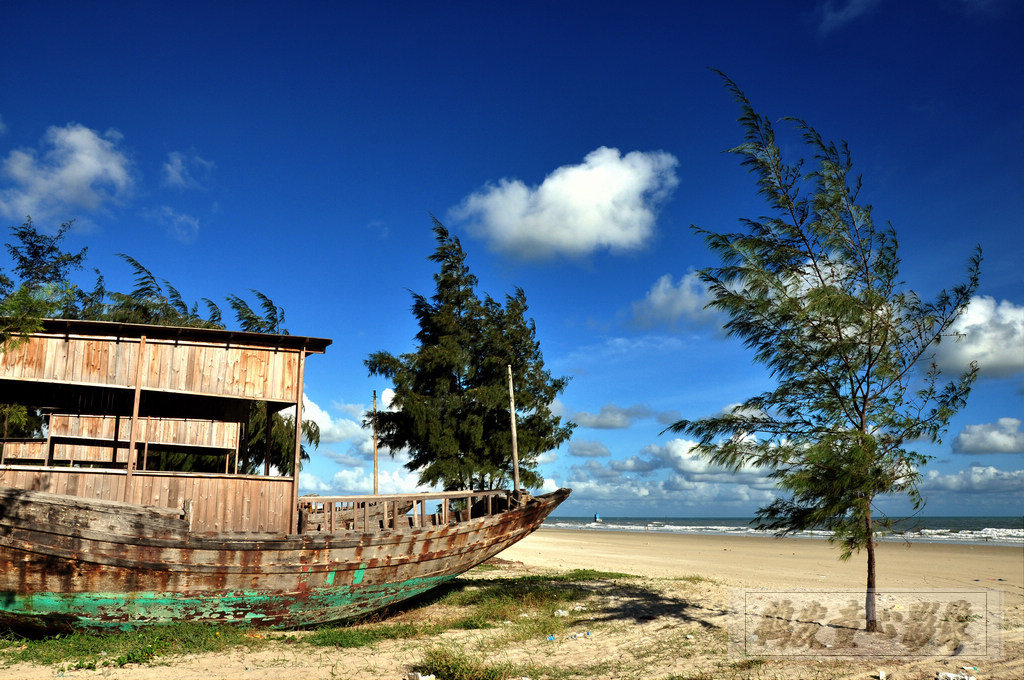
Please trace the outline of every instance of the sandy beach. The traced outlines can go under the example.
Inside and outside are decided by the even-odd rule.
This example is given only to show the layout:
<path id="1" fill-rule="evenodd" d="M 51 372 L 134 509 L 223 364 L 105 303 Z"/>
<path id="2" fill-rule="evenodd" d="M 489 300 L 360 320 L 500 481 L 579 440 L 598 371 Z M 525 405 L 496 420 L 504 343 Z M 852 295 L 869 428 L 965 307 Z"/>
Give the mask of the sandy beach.
<path id="1" fill-rule="evenodd" d="M 562 569 L 582 567 L 639 574 L 655 578 L 675 578 L 695 574 L 724 581 L 735 587 L 817 588 L 826 585 L 833 588 L 864 587 L 866 576 L 866 556 L 855 553 L 848 562 L 839 561 L 839 548 L 821 539 L 710 536 L 582 530 L 543 529 L 503 553 L 502 557 L 538 567 Z M 980 585 L 1004 591 L 1008 604 L 1024 592 L 1024 548 L 980 545 L 884 542 L 876 550 L 878 588 L 976 588 Z"/>
<path id="2" fill-rule="evenodd" d="M 896 680 L 934 680 L 939 672 L 964 673 L 964 677 L 1017 679 L 1024 676 L 1024 548 L 972 545 L 882 543 L 877 553 L 879 589 L 982 593 L 982 610 L 987 592 L 1001 594 L 1003 615 L 997 630 L 974 632 L 974 641 L 994 635 L 1002 637 L 999 658 L 970 646 L 963 652 L 839 660 L 827 658 L 829 645 L 820 645 L 820 656 L 770 657 L 765 660 L 737 659 L 727 648 L 730 603 L 738 592 L 762 590 L 825 591 L 864 588 L 866 558 L 860 553 L 841 563 L 838 549 L 822 540 L 683 535 L 543 529 L 499 555 L 497 578 L 548 574 L 581 568 L 633 574 L 643 578 L 610 582 L 597 589 L 578 625 L 593 631 L 583 639 L 505 641 L 501 630 L 445 632 L 438 638 L 386 642 L 357 650 L 276 645 L 267 650 L 159 659 L 152 665 L 86 670 L 63 669 L 62 677 L 137 678 L 187 680 L 194 678 L 405 678 L 425 648 L 441 645 L 490 654 L 512 662 L 538 661 L 564 672 L 558 677 L 661 678 L 684 680 L 703 678 L 878 678 L 880 670 Z M 23 666 L 0 668 L 0 678 L 50 678 L 58 676 L 56 669 Z M 395 618 L 423 616 L 421 611 L 395 614 Z M 932 618 L 943 626 L 942 609 Z"/>

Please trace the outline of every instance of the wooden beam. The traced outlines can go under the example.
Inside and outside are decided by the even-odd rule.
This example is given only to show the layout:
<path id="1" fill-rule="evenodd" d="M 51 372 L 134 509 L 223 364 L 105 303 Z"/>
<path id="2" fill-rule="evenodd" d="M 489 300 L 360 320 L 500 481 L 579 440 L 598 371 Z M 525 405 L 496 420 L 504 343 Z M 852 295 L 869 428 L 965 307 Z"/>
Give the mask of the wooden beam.
<path id="1" fill-rule="evenodd" d="M 130 431 L 128 457 L 126 469 L 127 473 L 124 491 L 124 501 L 129 502 L 132 496 L 133 482 L 133 473 L 137 464 L 137 458 L 136 445 L 139 427 L 138 423 L 143 371 L 145 356 L 146 336 L 141 334 L 137 357 L 137 362 L 135 378 L 135 387 L 132 418 Z"/>
<path id="2" fill-rule="evenodd" d="M 295 534 L 298 530 L 298 497 L 301 450 L 302 428 L 304 377 L 305 355 L 305 347 L 299 351 L 298 372 L 298 379 L 296 399 L 295 426 L 295 438 L 292 485 L 291 520 L 291 533 Z"/>

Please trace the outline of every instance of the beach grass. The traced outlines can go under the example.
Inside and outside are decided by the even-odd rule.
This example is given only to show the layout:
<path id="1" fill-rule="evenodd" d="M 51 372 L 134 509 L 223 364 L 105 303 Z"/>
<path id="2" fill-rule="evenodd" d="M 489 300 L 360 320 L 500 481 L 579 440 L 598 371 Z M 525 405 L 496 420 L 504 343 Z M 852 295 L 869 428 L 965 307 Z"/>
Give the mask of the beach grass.
<path id="1" fill-rule="evenodd" d="M 509 575 L 500 565 L 484 564 L 404 610 L 376 616 L 347 624 L 323 626 L 296 634 L 284 634 L 239 627 L 184 623 L 105 633 L 80 632 L 32 637 L 9 631 L 0 634 L 0 661 L 5 665 L 28 663 L 65 669 L 96 669 L 148 663 L 171 655 L 215 653 L 234 648 L 256 649 L 272 644 L 304 644 L 319 647 L 350 648 L 367 647 L 391 640 L 429 639 L 448 631 L 486 630 L 498 627 L 508 628 L 506 639 L 525 640 L 563 634 L 576 620 L 579 610 L 570 610 L 593 597 L 596 583 L 635 578 L 628 574 L 582 569 L 544 575 Z M 441 652 L 428 654 L 424 663 L 446 669 L 444 677 L 465 677 L 489 677 L 488 664 L 474 661 L 467 655 L 445 655 Z"/>
<path id="2" fill-rule="evenodd" d="M 77 632 L 40 637 L 26 637 L 10 631 L 0 635 L 0 658 L 5 664 L 26 663 L 70 669 L 95 669 L 147 663 L 159 657 L 183 653 L 194 654 L 208 652 L 217 652 L 236 647 L 258 648 L 267 643 L 266 637 L 244 628 L 187 623 L 142 628 L 132 632 L 102 633 Z"/>

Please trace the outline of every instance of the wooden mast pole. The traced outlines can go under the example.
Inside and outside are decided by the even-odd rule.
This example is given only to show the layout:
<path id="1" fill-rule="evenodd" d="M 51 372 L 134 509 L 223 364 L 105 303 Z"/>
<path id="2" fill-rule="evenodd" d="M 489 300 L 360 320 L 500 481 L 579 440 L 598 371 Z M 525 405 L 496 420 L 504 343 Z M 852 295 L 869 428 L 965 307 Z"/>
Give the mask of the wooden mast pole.
<path id="1" fill-rule="evenodd" d="M 141 335 L 139 345 L 136 369 L 132 419 L 130 429 L 129 442 L 126 469 L 125 487 L 123 497 L 124 502 L 130 502 L 133 483 L 133 474 L 137 464 L 137 457 L 135 449 L 139 431 L 139 415 L 146 340 L 146 335 Z"/>
<path id="2" fill-rule="evenodd" d="M 298 533 L 298 493 L 302 432 L 302 414 L 304 382 L 305 348 L 304 345 L 299 351 L 298 374 L 295 421 L 295 439 L 293 469 L 291 515 L 290 525 L 292 534 Z"/>
<path id="3" fill-rule="evenodd" d="M 376 390 L 373 390 L 373 409 L 372 413 L 373 435 L 373 489 L 374 495 L 378 495 L 378 448 L 377 429 L 376 418 L 377 414 L 376 401 Z"/>
<path id="4" fill-rule="evenodd" d="M 517 497 L 518 497 L 520 490 L 519 465 L 517 440 L 516 413 L 513 384 L 512 369 L 510 363 L 507 367 L 508 371 L 508 375 L 510 406 L 511 436 L 513 460 L 514 490 Z"/>

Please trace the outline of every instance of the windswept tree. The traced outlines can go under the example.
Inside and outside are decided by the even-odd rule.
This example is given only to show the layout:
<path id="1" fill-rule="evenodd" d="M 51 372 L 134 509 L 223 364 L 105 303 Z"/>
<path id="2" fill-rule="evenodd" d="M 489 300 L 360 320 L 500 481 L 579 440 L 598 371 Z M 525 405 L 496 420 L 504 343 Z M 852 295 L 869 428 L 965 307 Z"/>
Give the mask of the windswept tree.
<path id="1" fill-rule="evenodd" d="M 10 228 L 11 237 L 6 246 L 12 262 L 15 279 L 0 271 L 0 351 L 5 351 L 20 342 L 30 333 L 40 328 L 41 319 L 56 316 L 75 316 L 78 312 L 79 302 L 87 296 L 67 280 L 70 272 L 82 268 L 86 253 L 85 247 L 77 253 L 63 251 L 63 239 L 73 223 L 69 221 L 61 225 L 54 235 L 39 232 L 29 216 L 22 225 Z M 37 411 L 20 404 L 0 404 L 0 432 L 4 438 L 18 436 L 39 436 L 42 432 L 43 419 Z"/>
<path id="2" fill-rule="evenodd" d="M 127 292 L 108 291 L 98 270 L 95 286 L 89 292 L 80 288 L 70 280 L 71 273 L 83 268 L 87 249 L 72 253 L 64 250 L 63 241 L 73 222 L 63 223 L 53 235 L 41 233 L 29 218 L 19 227 L 10 227 L 11 237 L 5 247 L 12 259 L 14 279 L 0 270 L 0 342 L 4 347 L 39 328 L 41 319 L 54 317 L 184 327 L 225 328 L 220 307 L 208 298 L 189 304 L 178 289 L 165 279 L 160 279 L 139 261 L 126 254 L 118 254 L 133 272 L 133 288 Z M 252 405 L 239 461 L 241 471 L 253 473 L 262 468 L 266 474 L 273 468 L 290 472 L 294 453 L 295 415 L 268 412 L 266 403 L 259 402 Z M 259 303 L 256 311 L 243 299 L 235 295 L 228 296 L 227 301 L 235 315 L 238 327 L 247 332 L 284 334 L 284 310 L 263 293 L 252 290 Z M 38 412 L 17 404 L 0 405 L 0 432 L 5 436 L 39 436 L 43 421 Z M 182 470 L 215 471 L 222 469 L 223 456 L 187 455 L 175 450 L 154 451 L 153 465 Z M 315 421 L 305 420 L 301 424 L 303 445 L 300 450 L 300 461 L 309 460 L 307 448 L 319 446 L 319 429 Z"/>
<path id="3" fill-rule="evenodd" d="M 738 337 L 771 372 L 775 387 L 751 397 L 730 413 L 694 420 L 680 420 L 667 429 L 697 437 L 699 452 L 711 462 L 736 470 L 747 465 L 767 469 L 784 495 L 756 512 L 757 526 L 783 535 L 811 528 L 828 529 L 844 560 L 863 549 L 867 553 L 866 630 L 875 631 L 875 536 L 892 525 L 876 503 L 882 497 L 906 494 L 916 510 L 924 503 L 918 488 L 920 470 L 929 458 L 913 448 L 922 441 L 939 442 L 951 418 L 965 403 L 978 370 L 975 366 L 946 382 L 935 361 L 935 349 L 965 308 L 979 283 L 980 249 L 969 259 L 966 282 L 940 293 L 933 302 L 924 301 L 900 280 L 897 236 L 891 225 L 876 227 L 869 206 L 859 203 L 860 177 L 854 177 L 848 146 L 829 142 L 803 121 L 790 119 L 813 155 L 813 169 L 805 173 L 802 160 L 791 163 L 784 160 L 770 122 L 756 112 L 739 88 L 726 77 L 727 86 L 741 107 L 745 142 L 733 150 L 754 175 L 771 212 L 767 217 L 740 220 L 744 229 L 728 234 L 695 228 L 723 264 L 699 271 L 713 298 L 708 306 L 726 313 L 728 334 Z"/>
<path id="4" fill-rule="evenodd" d="M 527 318 L 526 294 L 519 288 L 502 303 L 487 296 L 482 302 L 474 291 L 478 281 L 465 263 L 466 256 L 459 242 L 435 218 L 433 226 L 437 248 L 429 258 L 441 267 L 434 276 L 435 292 L 430 298 L 414 293 L 412 311 L 419 324 L 416 351 L 398 356 L 382 351 L 372 353 L 365 362 L 370 374 L 389 378 L 395 390 L 390 410 L 379 412 L 376 421 L 381 443 L 393 452 L 405 448 L 411 456 L 406 468 L 419 472 L 420 483 L 451 489 L 469 488 L 487 489 L 505 485 L 513 476 L 507 366 L 512 366 L 517 411 L 520 477 L 524 487 L 537 488 L 543 481 L 536 470 L 538 456 L 567 440 L 575 426 L 552 414 L 550 405 L 566 386 L 569 378 L 553 378 L 545 368 L 533 321 Z"/>

